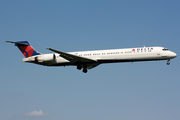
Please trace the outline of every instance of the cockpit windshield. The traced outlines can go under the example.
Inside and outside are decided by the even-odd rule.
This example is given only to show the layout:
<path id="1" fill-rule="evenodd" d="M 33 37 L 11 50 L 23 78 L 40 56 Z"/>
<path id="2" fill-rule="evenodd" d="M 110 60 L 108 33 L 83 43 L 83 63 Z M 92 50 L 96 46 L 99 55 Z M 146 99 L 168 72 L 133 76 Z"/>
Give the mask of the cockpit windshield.
<path id="1" fill-rule="evenodd" d="M 164 51 L 168 51 L 168 49 L 166 48 L 161 49 Z"/>

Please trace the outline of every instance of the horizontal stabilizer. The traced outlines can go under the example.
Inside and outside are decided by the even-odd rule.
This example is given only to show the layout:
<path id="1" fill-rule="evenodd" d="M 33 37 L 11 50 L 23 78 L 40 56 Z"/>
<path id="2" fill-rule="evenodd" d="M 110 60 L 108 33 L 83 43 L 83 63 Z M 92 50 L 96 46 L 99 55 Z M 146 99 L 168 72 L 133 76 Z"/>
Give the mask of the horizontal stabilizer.
<path id="1" fill-rule="evenodd" d="M 14 43 L 18 45 L 22 45 L 27 46 L 30 44 L 24 43 L 16 42 L 8 41 L 4 41 L 10 43 Z"/>

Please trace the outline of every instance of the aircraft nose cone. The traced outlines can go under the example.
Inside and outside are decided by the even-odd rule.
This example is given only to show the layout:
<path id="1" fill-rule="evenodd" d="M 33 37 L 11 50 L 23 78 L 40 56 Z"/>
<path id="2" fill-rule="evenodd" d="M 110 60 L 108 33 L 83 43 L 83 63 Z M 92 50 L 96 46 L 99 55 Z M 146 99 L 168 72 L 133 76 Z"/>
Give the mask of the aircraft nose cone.
<path id="1" fill-rule="evenodd" d="M 174 59 L 177 55 L 176 53 L 172 52 L 171 55 Z"/>

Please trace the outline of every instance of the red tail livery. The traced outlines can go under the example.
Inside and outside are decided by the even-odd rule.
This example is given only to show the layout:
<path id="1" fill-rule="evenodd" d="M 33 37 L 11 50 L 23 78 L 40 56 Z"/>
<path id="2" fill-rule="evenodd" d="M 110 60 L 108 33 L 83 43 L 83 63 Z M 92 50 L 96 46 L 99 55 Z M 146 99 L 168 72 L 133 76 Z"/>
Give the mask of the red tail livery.
<path id="1" fill-rule="evenodd" d="M 8 41 L 6 42 L 15 43 L 15 46 L 17 46 L 26 58 L 29 57 L 37 55 L 40 55 L 42 53 L 37 52 L 29 43 L 28 41 L 22 41 L 14 42 Z"/>

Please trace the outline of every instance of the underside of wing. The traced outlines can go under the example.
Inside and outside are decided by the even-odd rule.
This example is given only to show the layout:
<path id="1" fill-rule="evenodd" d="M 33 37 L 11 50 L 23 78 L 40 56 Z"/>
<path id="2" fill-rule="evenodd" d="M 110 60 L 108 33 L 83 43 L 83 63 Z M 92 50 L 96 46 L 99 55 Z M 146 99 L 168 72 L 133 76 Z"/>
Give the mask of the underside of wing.
<path id="1" fill-rule="evenodd" d="M 100 63 L 96 63 L 92 64 L 87 64 L 86 68 L 87 66 L 87 69 L 91 69 L 98 66 L 99 64 Z"/>

